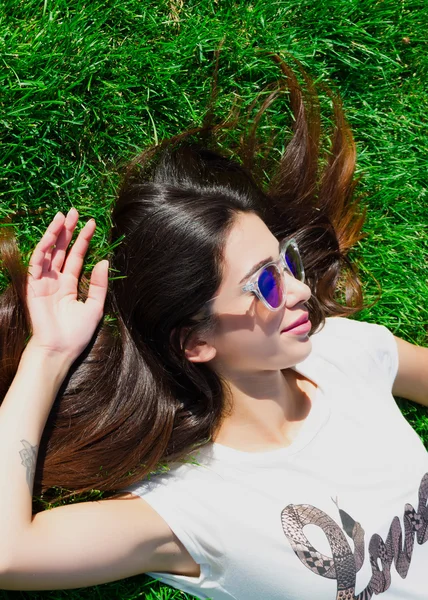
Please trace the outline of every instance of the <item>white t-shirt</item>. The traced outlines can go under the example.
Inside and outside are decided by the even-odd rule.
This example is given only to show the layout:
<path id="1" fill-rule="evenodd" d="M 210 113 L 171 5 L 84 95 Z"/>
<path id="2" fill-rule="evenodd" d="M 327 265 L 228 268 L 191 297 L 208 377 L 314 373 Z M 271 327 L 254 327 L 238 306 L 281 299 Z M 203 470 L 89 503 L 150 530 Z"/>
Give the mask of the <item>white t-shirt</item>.
<path id="1" fill-rule="evenodd" d="M 154 578 L 200 598 L 250 600 L 317 600 L 352 599 L 365 600 L 382 593 L 385 600 L 428 600 L 428 455 L 419 437 L 402 415 L 391 393 L 398 366 L 397 346 L 392 334 L 386 327 L 339 317 L 327 318 L 325 327 L 312 336 L 312 353 L 294 369 L 318 383 L 318 390 L 310 411 L 292 444 L 288 447 L 264 452 L 243 452 L 215 443 L 209 444 L 191 454 L 197 464 L 176 464 L 167 472 L 154 475 L 128 489 L 146 500 L 162 517 L 201 567 L 200 577 L 192 577 L 161 573 L 148 573 Z"/>

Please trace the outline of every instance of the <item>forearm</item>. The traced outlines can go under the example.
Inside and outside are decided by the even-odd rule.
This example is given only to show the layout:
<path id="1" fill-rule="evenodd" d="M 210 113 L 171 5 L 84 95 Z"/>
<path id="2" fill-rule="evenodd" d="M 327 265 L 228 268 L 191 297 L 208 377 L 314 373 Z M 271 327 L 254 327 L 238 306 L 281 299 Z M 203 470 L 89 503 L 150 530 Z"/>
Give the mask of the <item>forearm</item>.
<path id="1" fill-rule="evenodd" d="M 32 501 L 33 481 L 39 443 L 50 411 L 58 390 L 68 371 L 70 365 L 68 360 L 59 355 L 49 354 L 40 349 L 31 347 L 31 342 L 23 353 L 16 375 L 0 408 L 0 552 L 5 552 L 20 532 L 30 525 L 32 516 Z"/>
<path id="2" fill-rule="evenodd" d="M 397 374 L 392 389 L 393 396 L 398 396 L 418 403 L 428 407 L 428 348 L 412 344 L 394 335 L 397 345 L 399 362 Z"/>

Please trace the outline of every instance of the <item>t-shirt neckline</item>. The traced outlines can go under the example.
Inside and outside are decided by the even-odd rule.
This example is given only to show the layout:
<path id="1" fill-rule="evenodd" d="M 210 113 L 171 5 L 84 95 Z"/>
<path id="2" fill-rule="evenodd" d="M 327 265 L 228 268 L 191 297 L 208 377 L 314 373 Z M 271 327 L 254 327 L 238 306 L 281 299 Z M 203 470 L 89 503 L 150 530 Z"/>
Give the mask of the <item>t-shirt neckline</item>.
<path id="1" fill-rule="evenodd" d="M 214 442 L 212 442 L 206 445 L 204 454 L 208 452 L 210 458 L 215 460 L 238 463 L 241 465 L 247 463 L 254 465 L 272 464 L 273 462 L 280 461 L 285 458 L 296 454 L 309 444 L 316 436 L 321 429 L 328 420 L 330 415 L 330 408 L 325 396 L 325 391 L 323 387 L 320 383 L 318 375 L 314 376 L 311 369 L 307 368 L 302 363 L 292 368 L 310 379 L 316 383 L 317 387 L 310 411 L 292 443 L 285 447 L 272 450 L 266 450 L 258 452 L 251 452 L 239 450 Z"/>

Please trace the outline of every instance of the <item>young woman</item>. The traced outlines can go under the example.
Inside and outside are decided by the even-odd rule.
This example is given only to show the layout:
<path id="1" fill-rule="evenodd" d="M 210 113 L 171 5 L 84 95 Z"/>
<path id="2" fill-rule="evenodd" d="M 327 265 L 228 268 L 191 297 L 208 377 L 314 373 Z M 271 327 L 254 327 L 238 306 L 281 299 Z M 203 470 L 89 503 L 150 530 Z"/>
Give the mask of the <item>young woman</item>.
<path id="1" fill-rule="evenodd" d="M 3 240 L 3 261 L 12 281 L 1 300 L 0 445 L 0 588 L 14 590 L 62 589 L 89 586 L 145 572 L 200 598 L 252 600 L 315 599 L 368 599 L 383 592 L 389 600 L 426 598 L 428 547 L 428 463 L 426 450 L 393 401 L 393 394 L 428 405 L 427 349 L 404 342 L 384 327 L 348 318 L 362 307 L 361 284 L 346 254 L 360 237 L 364 218 L 352 198 L 355 148 L 338 100 L 333 96 L 335 127 L 330 154 L 319 162 L 319 107 L 310 79 L 302 90 L 293 72 L 276 57 L 285 76 L 260 107 L 252 128 L 236 152 L 242 162 L 214 149 L 224 125 L 209 124 L 151 148 L 130 166 L 112 214 L 112 281 L 108 290 L 108 261 L 96 263 L 89 281 L 78 280 L 96 223 L 88 221 L 68 250 L 79 217 L 76 209 L 56 215 L 31 256 L 28 272 L 19 264 L 17 250 L 9 239 Z M 294 134 L 267 185 L 263 185 L 256 131 L 260 117 L 276 96 L 287 87 L 294 116 Z M 79 492 L 97 488 L 111 493 L 105 500 L 62 506 L 32 515 L 32 498 L 56 486 Z M 195 135 L 211 134 L 204 145 L 194 143 Z"/>

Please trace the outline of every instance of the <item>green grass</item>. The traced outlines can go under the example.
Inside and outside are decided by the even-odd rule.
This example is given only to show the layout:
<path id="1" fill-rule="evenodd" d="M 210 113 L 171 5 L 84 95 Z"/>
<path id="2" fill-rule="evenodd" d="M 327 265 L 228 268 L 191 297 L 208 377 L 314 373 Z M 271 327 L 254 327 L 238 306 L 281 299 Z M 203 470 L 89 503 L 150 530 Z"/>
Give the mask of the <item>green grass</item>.
<path id="1" fill-rule="evenodd" d="M 361 266 L 367 300 L 375 299 L 378 281 L 383 291 L 380 302 L 357 318 L 386 325 L 393 333 L 413 343 L 427 346 L 428 314 L 427 250 L 428 199 L 426 186 L 427 128 L 427 49 L 428 9 L 422 1 L 310 0 L 236 2 L 221 1 L 76 0 L 3 0 L 0 9 L 0 127 L 3 159 L 0 177 L 0 219 L 9 216 L 16 227 L 19 240 L 27 255 L 56 211 L 77 207 L 83 219 L 95 216 L 98 226 L 94 241 L 94 258 L 102 258 L 108 251 L 109 208 L 114 198 L 120 166 L 144 146 L 201 121 L 208 99 L 214 52 L 225 35 L 226 39 L 221 55 L 219 115 L 226 115 L 237 95 L 245 106 L 263 86 L 278 77 L 277 67 L 257 50 L 266 49 L 295 55 L 316 79 L 332 82 L 340 92 L 357 142 L 359 189 L 369 207 L 365 230 L 370 235 L 351 252 Z M 189 597 L 140 575 L 124 581 L 81 590 L 33 593 L 1 592 L 3 598 L 72 598 L 169 599 Z M 426 409 L 399 399 L 401 409 L 428 447 L 428 421 Z M 285 121 L 281 111 L 270 111 L 265 128 L 283 126 Z"/>

